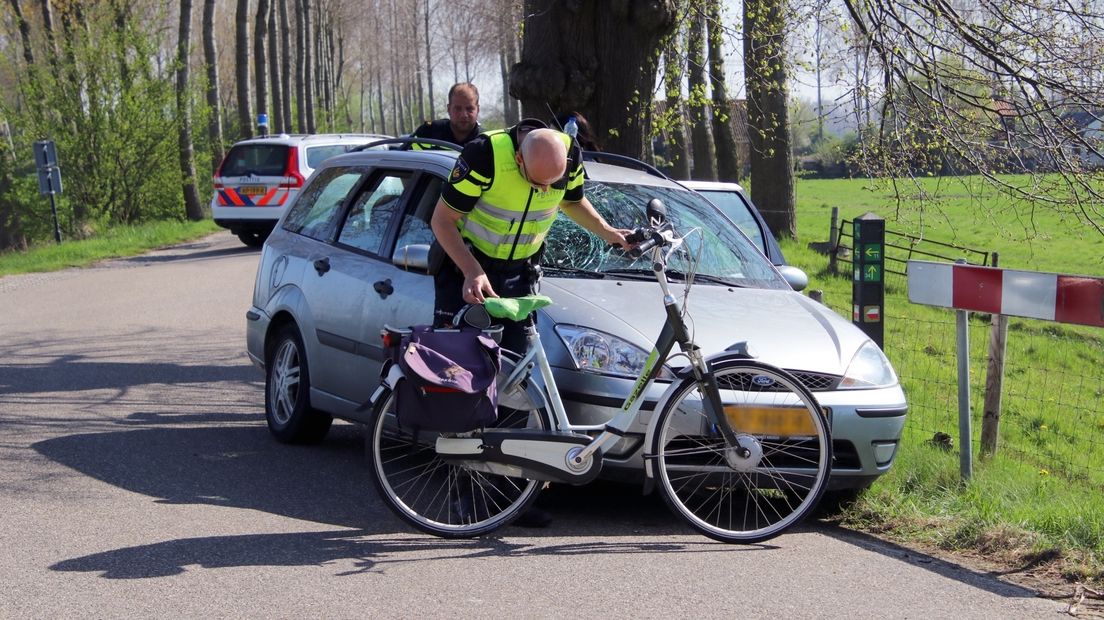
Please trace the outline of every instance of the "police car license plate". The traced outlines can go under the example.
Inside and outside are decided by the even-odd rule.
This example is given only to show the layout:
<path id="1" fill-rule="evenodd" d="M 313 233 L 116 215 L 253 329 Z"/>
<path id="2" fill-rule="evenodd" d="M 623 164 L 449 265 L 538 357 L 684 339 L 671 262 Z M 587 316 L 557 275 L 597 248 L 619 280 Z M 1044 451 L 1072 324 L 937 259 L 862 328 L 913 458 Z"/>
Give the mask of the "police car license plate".
<path id="1" fill-rule="evenodd" d="M 266 187 L 259 185 L 245 185 L 240 188 L 240 193 L 249 196 L 255 196 L 262 195 L 266 193 Z"/>

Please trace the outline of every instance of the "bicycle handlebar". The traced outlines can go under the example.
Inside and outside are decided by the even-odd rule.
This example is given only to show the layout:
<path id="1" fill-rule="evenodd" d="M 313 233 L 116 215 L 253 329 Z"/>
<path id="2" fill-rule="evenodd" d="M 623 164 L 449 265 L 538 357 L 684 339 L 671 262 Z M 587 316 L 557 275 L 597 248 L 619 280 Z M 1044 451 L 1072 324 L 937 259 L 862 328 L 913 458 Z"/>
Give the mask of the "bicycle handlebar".
<path id="1" fill-rule="evenodd" d="M 670 244 L 671 240 L 662 234 L 673 229 L 669 223 L 665 223 L 657 228 L 639 228 L 630 233 L 625 239 L 631 243 L 640 243 L 635 247 L 628 252 L 630 256 L 635 259 L 656 247 Z"/>

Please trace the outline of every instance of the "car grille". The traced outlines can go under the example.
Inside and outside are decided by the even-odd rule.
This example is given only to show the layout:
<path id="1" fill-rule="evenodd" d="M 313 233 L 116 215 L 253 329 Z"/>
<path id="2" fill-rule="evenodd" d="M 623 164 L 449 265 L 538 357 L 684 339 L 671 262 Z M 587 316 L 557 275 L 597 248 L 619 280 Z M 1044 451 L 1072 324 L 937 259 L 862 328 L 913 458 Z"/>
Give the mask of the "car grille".
<path id="1" fill-rule="evenodd" d="M 788 371 L 808 389 L 813 392 L 831 391 L 837 388 L 841 380 L 840 376 L 803 371 Z M 723 376 L 719 388 L 743 391 L 784 391 L 783 387 L 777 385 L 765 387 L 757 385 L 752 386 L 752 380 L 755 375 L 754 373 L 740 373 Z"/>

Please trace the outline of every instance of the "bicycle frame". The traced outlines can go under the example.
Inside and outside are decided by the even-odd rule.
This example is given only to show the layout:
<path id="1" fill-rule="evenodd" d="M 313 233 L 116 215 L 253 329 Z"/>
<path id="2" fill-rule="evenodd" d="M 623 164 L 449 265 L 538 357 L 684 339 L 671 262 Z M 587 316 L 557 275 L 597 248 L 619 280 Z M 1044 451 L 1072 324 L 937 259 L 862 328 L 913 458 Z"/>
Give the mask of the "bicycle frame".
<path id="1" fill-rule="evenodd" d="M 711 370 L 696 344 L 691 340 L 677 302 L 671 292 L 662 261 L 657 258 L 651 266 L 662 291 L 667 318 L 641 373 L 617 415 L 604 425 L 574 425 L 569 420 L 539 335 L 534 325 L 526 327 L 527 351 L 504 383 L 509 389 L 537 369 L 543 382 L 542 394 L 551 410 L 555 430 L 575 432 L 603 430 L 571 458 L 578 464 L 584 462 L 609 443 L 625 435 L 639 414 L 646 391 L 654 382 L 676 343 L 689 360 L 694 379 L 703 385 L 705 395 L 704 409 L 710 421 L 719 429 L 729 445 L 741 452 L 745 450 L 731 429 L 723 411 L 719 393 Z M 650 431 L 646 445 L 650 445 Z"/>

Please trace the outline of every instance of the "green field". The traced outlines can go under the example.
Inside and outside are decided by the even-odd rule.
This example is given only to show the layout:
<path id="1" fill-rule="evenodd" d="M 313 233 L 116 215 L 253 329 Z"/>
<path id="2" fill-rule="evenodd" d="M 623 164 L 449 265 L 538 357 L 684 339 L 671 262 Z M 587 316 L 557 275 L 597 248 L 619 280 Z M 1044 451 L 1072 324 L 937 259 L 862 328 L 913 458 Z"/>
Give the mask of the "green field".
<path id="1" fill-rule="evenodd" d="M 1104 351 L 1104 330 L 1024 319 L 1010 319 L 999 448 L 995 458 L 978 457 L 990 316 L 970 315 L 970 373 L 975 476 L 966 484 L 959 475 L 957 374 L 954 311 L 910 304 L 904 277 L 888 276 L 885 307 L 885 350 L 900 375 L 909 400 L 910 414 L 895 467 L 866 493 L 844 518 L 853 524 L 952 549 L 969 548 L 988 554 L 1007 554 L 1010 561 L 1057 555 L 1062 569 L 1077 577 L 1104 575 Z M 832 206 L 839 207 L 842 220 L 873 212 L 886 218 L 886 229 L 1000 254 L 1000 267 L 1104 276 L 1104 236 L 1066 216 L 1014 205 L 968 179 L 926 179 L 920 190 L 943 193 L 943 199 L 922 209 L 916 201 L 899 202 L 892 190 L 867 180 L 800 180 L 797 187 L 799 241 L 782 244 L 788 261 L 810 274 L 810 289 L 823 289 L 826 303 L 846 317 L 850 314 L 851 278 L 827 273 L 828 258 L 808 248 L 810 242 L 828 240 Z M 951 436 L 951 442 L 934 440 L 938 432 Z"/>

